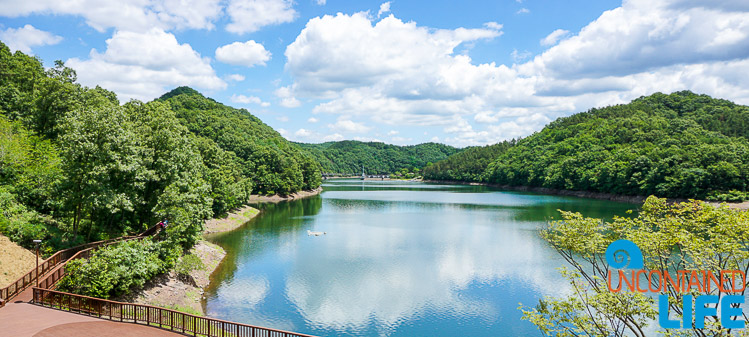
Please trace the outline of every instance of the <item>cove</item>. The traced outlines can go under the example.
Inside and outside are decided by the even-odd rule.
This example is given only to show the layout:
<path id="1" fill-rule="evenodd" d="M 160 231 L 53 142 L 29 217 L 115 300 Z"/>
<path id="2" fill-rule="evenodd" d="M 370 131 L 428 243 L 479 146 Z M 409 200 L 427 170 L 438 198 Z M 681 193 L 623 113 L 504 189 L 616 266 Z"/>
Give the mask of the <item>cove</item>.
<path id="1" fill-rule="evenodd" d="M 502 191 L 484 186 L 450 185 L 395 181 L 330 180 L 324 183 L 324 191 L 317 197 L 274 204 L 258 204 L 261 214 L 237 230 L 208 237 L 226 250 L 228 255 L 213 275 L 204 303 L 209 316 L 246 323 L 322 336 L 522 336 L 540 334 L 533 325 L 520 319 L 519 303 L 533 307 L 542 296 L 564 294 L 570 288 L 556 270 L 565 263 L 537 234 L 547 221 L 560 218 L 557 209 L 581 212 L 584 216 L 610 219 L 615 215 L 624 216 L 639 205 L 591 199 Z M 325 232 L 324 236 L 307 236 L 307 230 Z"/>

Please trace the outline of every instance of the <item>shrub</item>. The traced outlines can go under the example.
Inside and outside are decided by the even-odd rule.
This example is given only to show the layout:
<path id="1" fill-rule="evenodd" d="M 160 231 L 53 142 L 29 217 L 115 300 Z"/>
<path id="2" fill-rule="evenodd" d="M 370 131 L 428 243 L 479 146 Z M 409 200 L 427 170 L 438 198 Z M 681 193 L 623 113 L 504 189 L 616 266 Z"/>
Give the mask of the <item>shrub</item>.
<path id="1" fill-rule="evenodd" d="M 199 257 L 193 254 L 187 254 L 182 257 L 177 263 L 175 267 L 176 272 L 181 275 L 188 275 L 192 272 L 196 270 L 204 270 L 205 266 L 202 261 Z"/>
<path id="2" fill-rule="evenodd" d="M 165 272 L 174 266 L 180 251 L 178 247 L 171 244 L 167 241 L 155 242 L 149 239 L 128 241 L 109 246 L 96 251 L 89 260 L 73 260 L 66 265 L 67 274 L 60 282 L 59 286 L 61 290 L 83 295 L 102 298 L 109 298 L 123 295 L 133 289 L 142 287 L 149 280 L 156 275 Z"/>

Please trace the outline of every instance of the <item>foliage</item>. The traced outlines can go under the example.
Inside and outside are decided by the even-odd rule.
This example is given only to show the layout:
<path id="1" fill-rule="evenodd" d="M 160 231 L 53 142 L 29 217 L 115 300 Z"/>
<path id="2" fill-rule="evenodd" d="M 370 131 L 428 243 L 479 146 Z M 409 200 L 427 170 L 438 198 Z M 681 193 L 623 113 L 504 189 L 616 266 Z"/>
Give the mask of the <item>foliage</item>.
<path id="1" fill-rule="evenodd" d="M 749 212 L 732 210 L 725 206 L 716 207 L 697 201 L 668 205 L 665 200 L 650 196 L 645 202 L 639 215 L 633 218 L 616 217 L 612 222 L 604 222 L 599 219 L 585 218 L 580 213 L 562 212 L 562 220 L 553 222 L 541 234 L 571 266 L 572 270 L 563 270 L 564 275 L 570 280 L 573 290 L 570 296 L 559 298 L 545 298 L 534 308 L 522 307 L 524 318 L 537 326 L 544 335 L 555 336 L 644 336 L 645 327 L 656 317 L 654 298 L 636 292 L 621 291 L 616 293 L 609 291 L 605 281 L 609 270 L 616 271 L 607 265 L 603 256 L 608 245 L 615 240 L 626 239 L 635 243 L 642 251 L 646 270 L 708 270 L 718 275 L 721 270 L 747 270 L 749 266 L 749 252 L 746 248 L 749 241 Z M 664 287 L 660 293 L 670 296 L 669 311 L 682 315 L 682 297 L 689 293 L 676 290 L 671 287 Z M 717 327 L 717 317 L 708 317 L 707 328 L 699 330 L 683 330 L 690 335 L 703 336 L 727 335 L 731 332 Z M 724 295 L 714 286 L 709 293 Z M 732 280 L 727 280 L 726 287 L 734 287 Z"/>
<path id="2" fill-rule="evenodd" d="M 496 154 L 488 153 L 477 158 L 493 157 L 482 174 L 476 169 L 463 166 L 458 158 L 434 165 L 426 174 L 434 179 L 443 179 L 479 181 L 504 185 L 529 186 L 601 192 L 628 195 L 657 195 L 662 197 L 705 198 L 710 195 L 716 198 L 724 194 L 713 191 L 742 191 L 741 198 L 746 198 L 747 181 L 749 181 L 749 141 L 746 127 L 749 123 L 749 107 L 737 105 L 727 101 L 683 91 L 667 95 L 659 93 L 637 99 L 628 104 L 595 109 L 556 120 L 539 132 L 517 141 L 512 146 L 498 147 Z"/>
<path id="3" fill-rule="evenodd" d="M 0 43 L 0 154 L 0 187 L 6 200 L 12 200 L 22 211 L 6 213 L 0 231 L 26 246 L 31 239 L 42 238 L 50 251 L 89 241 L 106 239 L 140 231 L 165 218 L 172 224 L 167 231 L 174 242 L 187 249 L 197 240 L 205 219 L 223 214 L 247 202 L 253 189 L 263 193 L 287 193 L 319 187 L 321 178 L 318 163 L 248 112 L 224 106 L 186 87 L 178 88 L 154 102 L 131 101 L 121 106 L 115 94 L 99 87 L 87 88 L 77 83 L 76 73 L 58 60 L 52 68 L 46 70 L 39 59 L 19 52 L 11 53 L 7 46 Z"/>
<path id="4" fill-rule="evenodd" d="M 320 172 L 318 164 L 310 160 L 293 144 L 284 139 L 281 135 L 244 109 L 235 109 L 224 105 L 204 96 L 191 88 L 181 87 L 161 96 L 157 101 L 166 103 L 176 114 L 180 122 L 197 136 L 211 140 L 221 149 L 232 154 L 227 156 L 225 160 L 234 159 L 232 165 L 241 169 L 241 177 L 234 179 L 238 181 L 248 178 L 257 192 L 263 194 L 288 194 L 304 189 L 312 189 L 318 187 L 320 182 Z"/>
<path id="5" fill-rule="evenodd" d="M 422 168 L 429 162 L 435 162 L 446 158 L 460 150 L 450 146 L 434 143 L 427 143 L 409 146 L 399 146 L 376 142 L 364 142 L 348 141 L 329 142 L 318 144 L 311 144 L 297 143 L 300 147 L 314 157 L 321 164 L 323 172 L 344 175 L 361 175 L 362 164 L 367 174 L 389 174 L 398 172 L 404 169 Z"/>
<path id="6" fill-rule="evenodd" d="M 36 212 L 28 209 L 23 205 L 16 201 L 14 194 L 10 193 L 6 186 L 0 186 L 0 232 L 8 237 L 13 241 L 28 249 L 34 248 L 33 240 L 37 239 L 41 239 L 40 253 L 46 255 L 54 251 L 57 246 L 61 245 L 59 231 L 52 220 L 43 216 Z"/>
<path id="7" fill-rule="evenodd" d="M 485 181 L 484 174 L 488 165 L 499 155 L 515 144 L 515 141 L 506 141 L 497 144 L 480 147 L 473 147 L 467 148 L 442 160 L 436 162 L 432 165 L 427 165 L 424 169 L 424 178 L 434 180 L 469 181 Z"/>
<path id="8" fill-rule="evenodd" d="M 192 272 L 196 270 L 204 270 L 205 266 L 202 261 L 199 257 L 193 254 L 186 254 L 179 259 L 174 269 L 178 274 L 183 275 L 188 275 Z"/>
<path id="9" fill-rule="evenodd" d="M 70 261 L 66 266 L 67 275 L 57 284 L 60 290 L 78 294 L 106 299 L 123 295 L 132 289 L 141 287 L 154 276 L 172 268 L 179 256 L 180 250 L 169 241 L 154 242 L 148 239 L 123 242 L 100 249 L 94 252 L 89 260 L 81 259 Z"/>

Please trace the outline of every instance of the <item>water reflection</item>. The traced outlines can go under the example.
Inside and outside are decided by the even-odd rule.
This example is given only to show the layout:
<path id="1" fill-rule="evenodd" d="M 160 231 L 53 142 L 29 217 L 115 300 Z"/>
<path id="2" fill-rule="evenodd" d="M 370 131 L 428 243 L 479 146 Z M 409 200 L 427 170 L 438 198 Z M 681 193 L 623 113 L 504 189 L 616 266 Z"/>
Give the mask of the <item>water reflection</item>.
<path id="1" fill-rule="evenodd" d="M 321 197 L 286 203 L 263 205 L 263 214 L 238 231 L 214 237 L 215 241 L 230 253 L 213 278 L 206 305 L 209 314 L 221 318 L 321 335 L 390 336 L 428 335 L 432 336 L 537 334 L 532 325 L 519 320 L 518 302 L 533 306 L 541 296 L 567 292 L 567 285 L 555 269 L 564 263 L 537 235 L 538 228 L 557 214 L 557 208 L 580 211 L 589 216 L 609 218 L 623 213 L 635 205 L 572 198 L 492 191 L 480 186 L 453 186 L 395 182 L 344 181 L 327 183 Z M 307 229 L 329 233 L 321 237 L 307 236 Z"/>

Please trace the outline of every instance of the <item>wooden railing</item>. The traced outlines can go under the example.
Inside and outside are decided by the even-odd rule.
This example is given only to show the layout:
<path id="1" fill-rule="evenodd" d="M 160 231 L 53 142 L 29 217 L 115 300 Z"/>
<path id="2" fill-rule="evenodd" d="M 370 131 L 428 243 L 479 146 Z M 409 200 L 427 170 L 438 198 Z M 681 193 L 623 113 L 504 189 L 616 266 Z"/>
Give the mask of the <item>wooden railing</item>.
<path id="1" fill-rule="evenodd" d="M 309 335 L 248 325 L 205 317 L 197 316 L 173 310 L 152 306 L 119 302 L 45 289 L 33 287 L 33 298 L 35 303 L 44 306 L 87 315 L 109 320 L 153 326 L 187 335 L 211 337 L 313 337 Z"/>
<path id="2" fill-rule="evenodd" d="M 149 228 L 136 236 L 128 236 L 89 243 L 59 251 L 54 254 L 39 264 L 38 271 L 36 267 L 24 275 L 14 282 L 4 288 L 0 288 L 0 307 L 2 307 L 25 289 L 36 281 L 38 277 L 52 270 L 63 262 L 67 261 L 80 252 L 85 250 L 89 251 L 93 248 L 107 245 L 116 242 L 150 236 L 159 232 L 161 228 L 158 224 Z M 53 280 L 52 277 L 60 270 L 57 270 L 44 281 L 50 280 L 49 286 L 53 285 L 64 273 Z"/>

